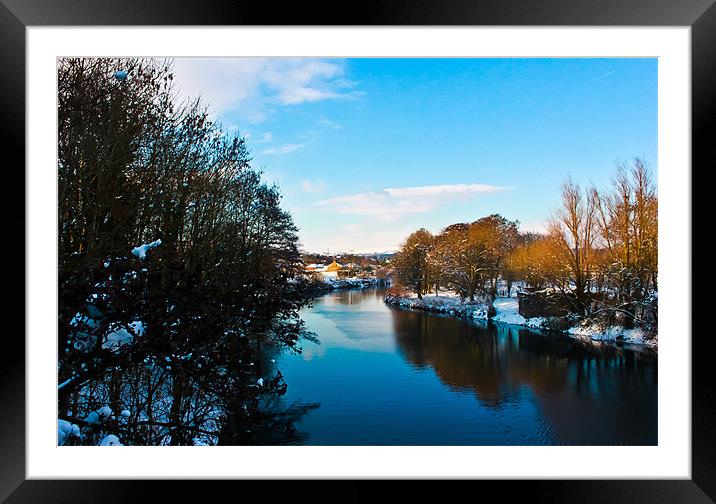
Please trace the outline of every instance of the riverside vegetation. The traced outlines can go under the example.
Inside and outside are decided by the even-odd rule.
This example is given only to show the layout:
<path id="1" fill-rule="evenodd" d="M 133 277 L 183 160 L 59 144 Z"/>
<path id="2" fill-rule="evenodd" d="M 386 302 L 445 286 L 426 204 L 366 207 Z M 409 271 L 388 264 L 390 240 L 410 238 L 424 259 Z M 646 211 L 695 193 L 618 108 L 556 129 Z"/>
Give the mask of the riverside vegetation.
<path id="1" fill-rule="evenodd" d="M 438 306 L 435 311 L 452 311 L 464 315 L 466 308 L 477 301 L 486 308 L 478 313 L 490 319 L 496 312 L 493 305 L 498 293 L 498 279 L 503 287 L 502 296 L 510 297 L 516 283 L 532 294 L 540 296 L 546 315 L 558 314 L 569 319 L 558 324 L 561 328 L 576 324 L 586 331 L 591 327 L 595 331 L 616 327 L 628 330 L 639 329 L 645 341 L 655 341 L 658 331 L 658 200 L 652 174 L 644 161 L 637 158 L 632 163 L 619 165 L 611 187 L 603 191 L 591 186 L 585 190 L 568 178 L 561 187 L 561 202 L 548 223 L 546 233 L 520 233 L 517 222 L 495 214 L 467 223 L 452 224 L 436 235 L 422 228 L 409 235 L 392 261 L 396 286 L 386 295 L 386 302 L 431 309 L 430 303 L 407 302 L 412 292 L 420 301 L 428 292 L 439 296 L 440 290 L 452 292 L 462 302 L 461 307 Z M 619 330 L 611 332 L 618 337 Z"/>

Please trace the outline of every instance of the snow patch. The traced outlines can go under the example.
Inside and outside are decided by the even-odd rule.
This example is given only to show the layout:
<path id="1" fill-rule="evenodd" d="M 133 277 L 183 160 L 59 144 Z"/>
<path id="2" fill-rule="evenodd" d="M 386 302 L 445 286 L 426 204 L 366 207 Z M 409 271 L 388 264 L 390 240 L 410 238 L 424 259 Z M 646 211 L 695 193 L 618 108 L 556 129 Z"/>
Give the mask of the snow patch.
<path id="1" fill-rule="evenodd" d="M 496 311 L 496 315 L 492 319 L 493 321 L 506 324 L 524 326 L 536 329 L 543 328 L 547 320 L 545 317 L 536 317 L 525 319 L 519 312 L 519 304 L 516 297 L 502 298 L 499 297 L 494 300 L 493 305 Z"/>
<path id="2" fill-rule="evenodd" d="M 84 420 L 86 423 L 91 425 L 99 423 L 100 417 L 100 415 L 95 411 L 91 411 Z"/>
<path id="3" fill-rule="evenodd" d="M 58 419 L 58 445 L 63 445 L 69 437 L 75 437 L 80 438 L 81 434 L 78 425 L 74 424 L 62 419 Z"/>
<path id="4" fill-rule="evenodd" d="M 110 434 L 106 436 L 99 442 L 98 446 L 123 446 L 119 439 L 116 435 Z"/>
<path id="5" fill-rule="evenodd" d="M 129 330 L 123 328 L 110 332 L 107 336 L 101 348 L 112 350 L 116 350 L 126 345 L 131 345 L 134 340 L 134 336 L 143 336 L 145 329 L 142 321 L 133 321 L 127 325 Z"/>
<path id="6" fill-rule="evenodd" d="M 150 249 L 158 247 L 162 244 L 161 239 L 158 239 L 152 242 L 140 245 L 132 249 L 131 253 L 138 258 L 143 260 L 146 256 L 146 254 Z"/>
<path id="7" fill-rule="evenodd" d="M 108 417 L 112 416 L 113 412 L 112 409 L 107 406 L 104 406 L 98 410 L 97 411 L 98 414 L 104 418 L 108 418 Z"/>
<path id="8" fill-rule="evenodd" d="M 363 278 L 359 277 L 347 278 L 339 278 L 336 276 L 323 275 L 323 281 L 325 284 L 333 289 L 344 289 L 359 288 L 361 289 L 378 286 L 380 280 L 374 277 L 369 277 Z"/>
<path id="9" fill-rule="evenodd" d="M 416 297 L 390 296 L 386 296 L 385 301 L 389 304 L 405 308 L 457 316 L 461 317 L 479 319 L 487 319 L 487 315 L 488 305 L 482 302 L 462 302 L 458 296 L 446 295 L 424 295 L 421 300 Z"/>
<path id="10" fill-rule="evenodd" d="M 597 323 L 584 323 L 571 328 L 567 331 L 571 336 L 579 338 L 587 338 L 596 341 L 604 341 L 621 342 L 634 344 L 655 346 L 657 344 L 656 339 L 647 341 L 645 332 L 640 328 L 626 329 L 621 326 L 611 326 L 605 327 Z"/>

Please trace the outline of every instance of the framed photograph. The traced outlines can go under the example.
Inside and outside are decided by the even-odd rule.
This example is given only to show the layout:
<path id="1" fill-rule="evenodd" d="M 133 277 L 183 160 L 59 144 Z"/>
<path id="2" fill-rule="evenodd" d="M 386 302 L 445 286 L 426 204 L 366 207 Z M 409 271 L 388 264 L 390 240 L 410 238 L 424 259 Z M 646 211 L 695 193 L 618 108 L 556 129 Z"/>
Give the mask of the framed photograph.
<path id="1" fill-rule="evenodd" d="M 692 329 L 692 168 L 713 159 L 714 71 L 716 64 L 716 8 L 710 0 L 659 4 L 565 2 L 547 7 L 521 0 L 491 4 L 387 3 L 346 20 L 316 6 L 276 11 L 246 5 L 129 4 L 1 0 L 5 152 L 19 152 L 24 163 L 25 225 L 25 341 L 10 338 L 4 350 L 0 498 L 20 502 L 134 499 L 142 487 L 155 488 L 165 497 L 185 491 L 169 482 L 129 487 L 124 480 L 350 479 L 341 494 L 355 500 L 369 496 L 374 479 L 459 479 L 504 490 L 504 479 L 520 480 L 506 492 L 550 501 L 709 502 L 716 500 L 713 380 L 708 372 L 711 339 Z"/>

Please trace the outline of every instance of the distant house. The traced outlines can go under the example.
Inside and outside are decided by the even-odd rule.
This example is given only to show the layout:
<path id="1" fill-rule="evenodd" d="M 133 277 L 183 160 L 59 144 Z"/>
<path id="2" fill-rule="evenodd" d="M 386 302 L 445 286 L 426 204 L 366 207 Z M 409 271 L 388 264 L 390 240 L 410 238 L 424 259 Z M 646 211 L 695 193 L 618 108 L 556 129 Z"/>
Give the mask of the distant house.
<path id="1" fill-rule="evenodd" d="M 326 271 L 331 272 L 336 272 L 341 270 L 343 266 L 335 261 L 335 258 L 332 263 L 326 267 Z"/>
<path id="2" fill-rule="evenodd" d="M 310 264 L 305 267 L 305 272 L 318 273 L 326 277 L 338 277 L 338 272 L 342 270 L 343 266 L 335 261 L 335 258 L 332 263 L 328 265 L 314 264 Z"/>
<path id="3" fill-rule="evenodd" d="M 326 266 L 322 273 L 324 277 L 331 277 L 338 278 L 338 272 L 342 269 L 342 265 L 338 263 L 334 260 L 330 265 Z"/>

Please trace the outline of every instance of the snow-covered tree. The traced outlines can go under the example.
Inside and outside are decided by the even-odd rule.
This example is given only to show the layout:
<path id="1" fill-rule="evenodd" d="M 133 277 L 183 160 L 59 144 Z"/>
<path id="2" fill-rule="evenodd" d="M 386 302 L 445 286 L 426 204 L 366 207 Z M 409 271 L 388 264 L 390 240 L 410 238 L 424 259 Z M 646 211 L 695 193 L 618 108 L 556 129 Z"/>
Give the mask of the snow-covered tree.
<path id="1" fill-rule="evenodd" d="M 172 62 L 147 59 L 69 59 L 59 61 L 59 297 L 59 417 L 81 428 L 82 437 L 68 436 L 75 442 L 94 445 L 112 434 L 125 444 L 190 444 L 196 439 L 215 443 L 265 421 L 259 399 L 285 389 L 280 374 L 270 373 L 269 356 L 282 346 L 295 348 L 304 328 L 297 311 L 309 300 L 296 276 L 302 271 L 296 228 L 289 213 L 282 209 L 280 190 L 263 182 L 259 171 L 253 169 L 245 138 L 225 133 L 197 99 L 184 99 L 173 90 Z M 232 434 L 222 430 L 229 416 Z"/>

